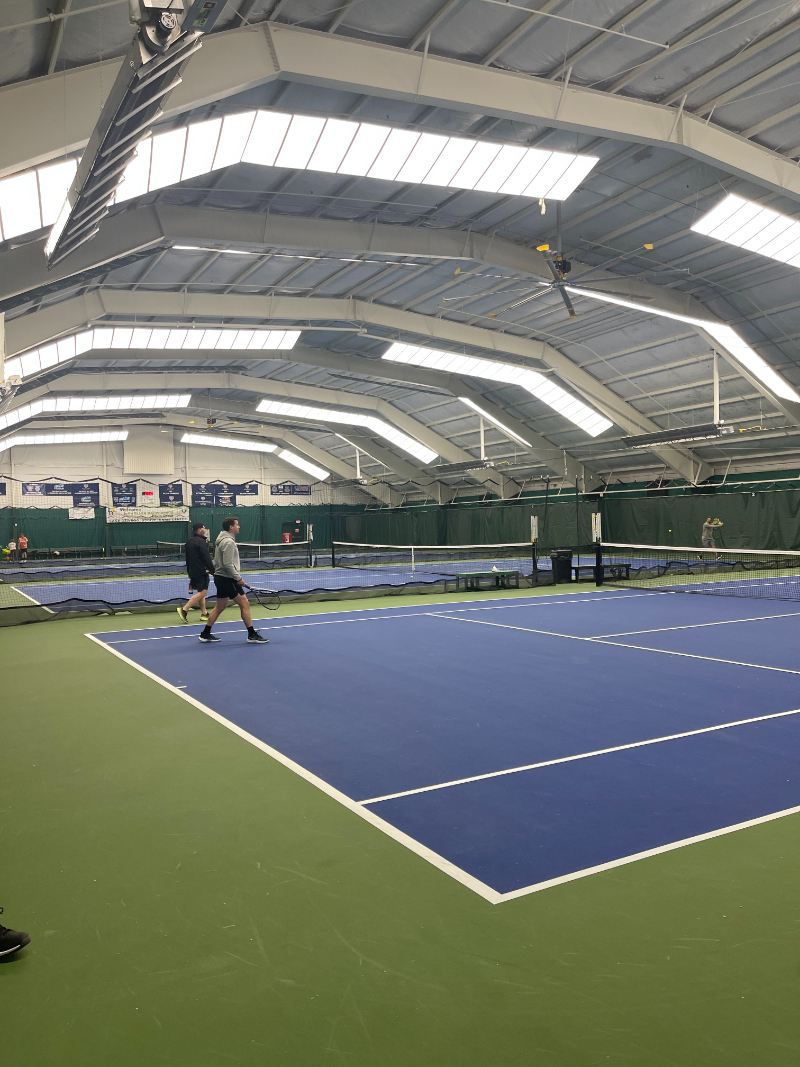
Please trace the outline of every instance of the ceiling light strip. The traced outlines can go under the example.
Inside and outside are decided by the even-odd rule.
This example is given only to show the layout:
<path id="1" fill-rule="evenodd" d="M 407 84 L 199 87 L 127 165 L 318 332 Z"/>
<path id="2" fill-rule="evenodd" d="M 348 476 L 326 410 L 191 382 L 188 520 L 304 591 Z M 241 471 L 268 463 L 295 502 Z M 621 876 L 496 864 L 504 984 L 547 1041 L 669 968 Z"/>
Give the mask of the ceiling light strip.
<path id="1" fill-rule="evenodd" d="M 99 327 L 81 332 L 29 351 L 5 362 L 6 377 L 17 376 L 24 379 L 43 370 L 78 357 L 89 350 L 183 350 L 245 351 L 292 350 L 300 335 L 300 330 L 266 329 L 199 328 L 177 329 L 132 326 L 128 327 Z"/>
<path id="2" fill-rule="evenodd" d="M 59 445 L 67 444 L 126 441 L 129 431 L 105 431 L 100 432 L 48 434 L 26 435 L 17 435 L 0 441 L 0 453 L 16 446 L 31 446 L 55 444 Z"/>
<path id="3" fill-rule="evenodd" d="M 429 464 L 438 454 L 388 423 L 374 416 L 353 412 L 267 400 L 262 400 L 257 407 L 256 411 L 279 416 L 350 425 L 357 425 L 365 427 L 425 464 Z"/>
<path id="4" fill-rule="evenodd" d="M 163 410 L 187 407 L 191 399 L 191 394 L 158 394 L 152 395 L 111 396 L 97 397 L 64 397 L 40 399 L 0 415 L 0 432 L 24 421 L 42 415 L 81 412 L 100 412 L 150 410 Z"/>
<path id="5" fill-rule="evenodd" d="M 778 397 L 800 404 L 800 394 L 739 336 L 733 328 L 725 324 L 701 319 L 644 305 L 609 294 L 567 286 L 567 290 L 576 295 L 629 308 L 650 316 L 657 316 L 687 323 L 702 329 L 718 342 L 722 348 L 740 363 Z"/>
<path id="6" fill-rule="evenodd" d="M 281 449 L 274 443 L 240 439 L 225 438 L 202 434 L 185 433 L 181 439 L 182 443 L 263 453 L 277 453 L 279 458 L 311 475 L 321 481 L 326 480 L 330 476 L 330 472 L 326 471 L 307 460 L 286 449 Z"/>
<path id="7" fill-rule="evenodd" d="M 405 344 L 394 343 L 382 357 L 386 360 L 445 371 L 452 374 L 463 375 L 520 386 L 594 438 L 611 427 L 613 423 L 568 393 L 543 375 L 524 367 L 481 358 Z"/>

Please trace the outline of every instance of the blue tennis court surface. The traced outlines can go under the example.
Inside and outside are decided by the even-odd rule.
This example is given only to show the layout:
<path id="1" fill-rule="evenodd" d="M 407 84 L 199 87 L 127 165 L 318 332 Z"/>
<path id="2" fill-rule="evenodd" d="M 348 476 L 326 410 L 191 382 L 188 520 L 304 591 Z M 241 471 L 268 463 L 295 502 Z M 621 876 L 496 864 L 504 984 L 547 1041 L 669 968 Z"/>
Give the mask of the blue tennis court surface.
<path id="1" fill-rule="evenodd" d="M 90 635 L 93 639 L 224 720 L 410 847 L 495 902 L 738 827 L 800 810 L 800 614 L 785 603 L 654 593 L 610 591 L 375 609 L 263 620 L 257 625 L 270 639 L 269 646 L 248 646 L 241 622 L 223 623 L 216 646 L 197 642 L 198 627 L 167 627 Z"/>

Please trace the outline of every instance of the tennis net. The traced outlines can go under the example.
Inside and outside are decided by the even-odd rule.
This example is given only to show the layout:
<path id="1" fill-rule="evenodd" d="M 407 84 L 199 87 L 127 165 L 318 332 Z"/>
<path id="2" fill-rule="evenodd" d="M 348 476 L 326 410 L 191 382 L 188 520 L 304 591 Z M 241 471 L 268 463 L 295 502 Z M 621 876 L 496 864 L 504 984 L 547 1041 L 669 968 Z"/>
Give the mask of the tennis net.
<path id="1" fill-rule="evenodd" d="M 421 546 L 332 542 L 331 566 L 341 568 L 404 568 L 416 573 L 447 576 L 480 570 L 501 569 L 517 569 L 524 577 L 530 577 L 537 568 L 535 545 L 529 542 L 505 544 L 446 546 Z"/>
<path id="2" fill-rule="evenodd" d="M 266 568 L 293 567 L 312 566 L 311 541 L 294 541 L 273 543 L 237 542 L 241 564 L 255 562 Z M 159 558 L 184 558 L 184 543 L 158 541 L 156 547 L 156 553 Z M 209 544 L 209 549 L 213 557 L 214 548 L 213 544 Z"/>
<path id="3" fill-rule="evenodd" d="M 602 555 L 602 584 L 664 592 L 681 592 L 775 599 L 800 600 L 800 552 L 785 550 L 740 550 L 736 549 L 653 546 L 603 543 L 599 548 Z"/>

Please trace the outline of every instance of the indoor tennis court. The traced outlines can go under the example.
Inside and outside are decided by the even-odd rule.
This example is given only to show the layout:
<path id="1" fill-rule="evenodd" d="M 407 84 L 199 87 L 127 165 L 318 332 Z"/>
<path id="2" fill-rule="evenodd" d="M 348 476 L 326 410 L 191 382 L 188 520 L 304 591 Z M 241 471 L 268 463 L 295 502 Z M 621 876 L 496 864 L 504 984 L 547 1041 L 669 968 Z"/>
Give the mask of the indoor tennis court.
<path id="1" fill-rule="evenodd" d="M 791 1067 L 800 1064 L 800 290 L 800 11 L 794 0 L 49 0 L 0 3 L 0 978 L 2 1067 Z"/>

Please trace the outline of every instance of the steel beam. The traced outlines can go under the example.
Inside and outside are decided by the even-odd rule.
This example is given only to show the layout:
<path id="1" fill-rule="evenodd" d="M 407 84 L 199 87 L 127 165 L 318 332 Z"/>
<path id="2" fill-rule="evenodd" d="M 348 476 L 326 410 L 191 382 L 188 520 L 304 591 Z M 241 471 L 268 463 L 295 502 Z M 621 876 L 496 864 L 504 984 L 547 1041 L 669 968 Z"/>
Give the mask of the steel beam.
<path id="1" fill-rule="evenodd" d="M 422 69 L 419 55 L 402 48 L 282 24 L 266 23 L 210 35 L 186 70 L 183 81 L 170 98 L 167 116 L 173 116 L 278 78 L 361 95 L 402 100 L 639 143 L 666 146 L 800 201 L 800 174 L 791 160 L 738 134 L 685 112 L 675 127 L 675 108 L 570 84 L 563 93 L 559 82 L 429 54 Z M 116 59 L 5 87 L 0 92 L 0 105 L 7 120 L 0 151 L 0 176 L 82 149 L 88 140 L 121 60 Z"/>
<path id="2" fill-rule="evenodd" d="M 233 294 L 157 293 L 103 289 L 7 322 L 7 352 L 9 356 L 85 326 L 104 316 L 154 316 L 198 320 L 208 322 L 237 319 L 263 322 L 276 319 L 288 324 L 312 320 L 339 321 L 378 326 L 396 332 L 397 336 L 412 334 L 423 345 L 469 346 L 480 349 L 484 358 L 532 360 L 550 367 L 592 405 L 627 432 L 637 434 L 656 431 L 660 428 L 581 368 L 546 343 L 352 299 L 250 296 Z M 658 448 L 658 455 L 688 481 L 704 480 L 712 470 L 681 448 Z M 625 291 L 629 296 L 653 291 L 675 309 L 694 308 L 695 301 L 688 295 L 620 278 L 614 283 L 632 287 Z M 87 317 L 90 307 L 95 313 Z"/>

